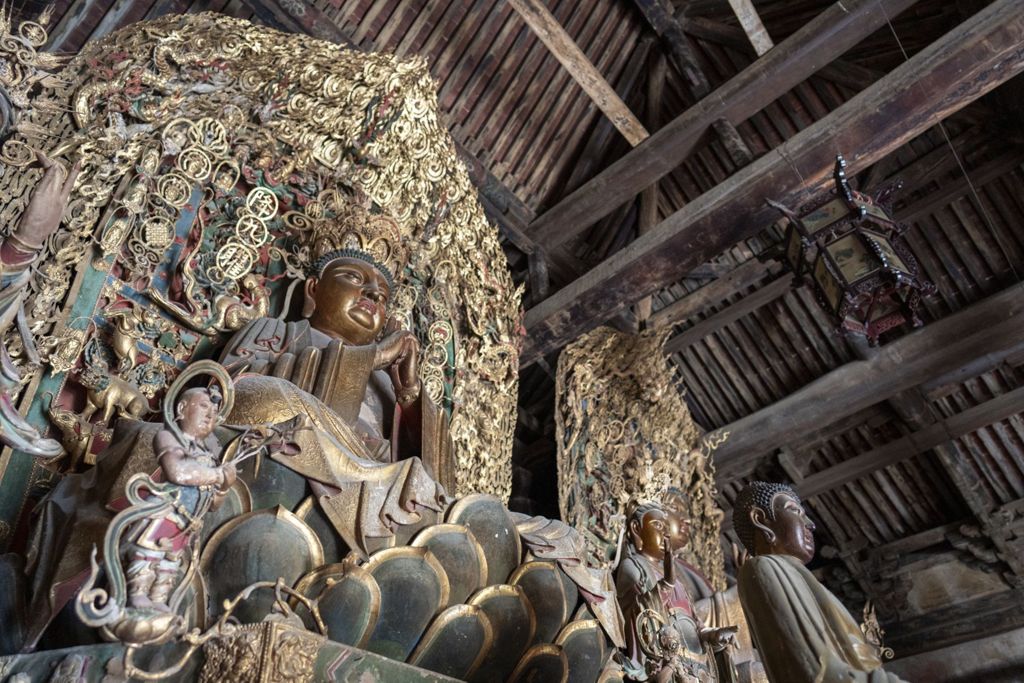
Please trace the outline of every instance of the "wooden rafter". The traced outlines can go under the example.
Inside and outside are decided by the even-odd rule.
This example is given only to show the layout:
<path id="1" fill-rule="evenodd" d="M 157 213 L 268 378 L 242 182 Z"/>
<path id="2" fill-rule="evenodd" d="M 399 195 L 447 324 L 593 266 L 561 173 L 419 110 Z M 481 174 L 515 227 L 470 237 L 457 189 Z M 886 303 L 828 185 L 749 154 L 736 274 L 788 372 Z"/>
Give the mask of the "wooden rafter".
<path id="1" fill-rule="evenodd" d="M 775 100 L 782 93 L 791 89 L 884 24 L 887 17 L 913 4 L 913 0 L 847 0 L 845 10 L 833 7 L 825 11 L 770 52 L 717 89 L 710 95 L 667 124 L 643 143 L 540 216 L 529 228 L 535 239 L 549 248 L 568 241 L 674 169 L 698 143 L 714 122 L 723 119 L 736 123 L 742 122 Z"/>
<path id="2" fill-rule="evenodd" d="M 829 182 L 836 152 L 847 151 L 850 173 L 856 173 L 1024 69 L 1024 53 L 1018 44 L 1024 22 L 1014 0 L 996 0 L 857 96 L 663 221 L 659 226 L 526 313 L 526 322 L 530 336 L 522 357 L 524 364 L 552 351 L 646 295 L 679 279 L 688 271 L 734 243 L 755 234 L 773 220 L 772 210 L 763 203 L 768 196 L 796 206 L 822 191 Z M 669 125 L 568 199 L 591 193 L 593 187 L 605 187 L 609 194 L 617 193 L 606 181 L 630 168 L 636 173 L 626 181 L 631 188 L 661 176 L 661 170 L 672 165 L 664 156 L 672 154 L 674 134 L 686 138 L 687 126 Z M 780 44 L 757 62 L 788 62 L 793 51 L 821 52 L 821 36 L 811 35 L 801 45 Z M 838 36 L 832 36 L 828 44 L 842 42 Z M 746 102 L 759 99 L 752 91 Z"/>
<path id="3" fill-rule="evenodd" d="M 798 493 L 805 498 L 813 497 L 876 471 L 903 461 L 941 445 L 952 439 L 960 437 L 1018 413 L 1024 412 L 1024 388 L 1018 388 L 943 420 L 935 422 L 903 437 L 858 455 L 843 462 L 804 478 L 796 486 Z"/>
<path id="4" fill-rule="evenodd" d="M 701 100 L 711 92 L 711 86 L 688 42 L 680 24 L 664 4 L 665 0 L 634 0 L 636 5 L 662 41 L 677 70 L 684 76 L 691 92 L 696 100 Z M 733 161 L 739 165 L 745 165 L 751 161 L 751 154 L 742 138 L 731 122 L 723 118 L 711 123 Z"/>
<path id="5" fill-rule="evenodd" d="M 763 24 L 751 0 L 728 0 L 731 7 L 745 33 L 758 56 L 762 55 L 774 47 L 773 42 Z"/>
<path id="6" fill-rule="evenodd" d="M 787 294 L 792 290 L 794 279 L 792 273 L 787 273 L 731 305 L 671 338 L 665 343 L 665 351 L 670 354 L 677 353 L 717 330 Z"/>
<path id="7" fill-rule="evenodd" d="M 773 404 L 710 433 L 707 437 L 710 443 L 728 435 L 715 451 L 714 457 L 719 479 L 728 480 L 750 470 L 764 454 L 788 443 L 796 442 L 823 424 L 860 411 L 897 393 L 914 387 L 932 376 L 950 371 L 963 365 L 965 359 L 995 353 L 1024 342 L 1024 285 L 1017 284 L 969 308 L 930 324 L 883 347 L 870 359 L 851 362 L 839 367 Z"/>
<path id="8" fill-rule="evenodd" d="M 648 137 L 648 132 L 547 8 L 540 0 L 508 0 L 509 4 L 516 10 L 525 22 L 580 86 L 630 143 L 635 146 Z"/>
<path id="9" fill-rule="evenodd" d="M 649 321 L 648 327 L 655 329 L 661 329 L 692 317 L 738 293 L 742 292 L 779 268 L 776 264 L 763 262 L 756 259 L 752 259 L 723 274 L 712 282 L 675 301 L 654 313 Z"/>

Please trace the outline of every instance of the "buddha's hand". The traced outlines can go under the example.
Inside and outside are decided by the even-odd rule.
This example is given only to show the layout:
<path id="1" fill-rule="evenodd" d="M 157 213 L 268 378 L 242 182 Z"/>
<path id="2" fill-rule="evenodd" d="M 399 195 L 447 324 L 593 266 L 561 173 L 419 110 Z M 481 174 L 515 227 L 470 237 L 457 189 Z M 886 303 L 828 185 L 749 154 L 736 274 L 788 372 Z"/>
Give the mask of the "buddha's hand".
<path id="1" fill-rule="evenodd" d="M 37 159 L 45 171 L 43 176 L 35 188 L 30 201 L 13 236 L 14 243 L 23 248 L 34 250 L 40 249 L 45 241 L 59 226 L 65 210 L 67 202 L 81 168 L 81 162 L 76 162 L 69 174 L 62 164 L 51 159 L 41 152 L 36 151 Z"/>
<path id="2" fill-rule="evenodd" d="M 736 634 L 739 626 L 728 626 L 726 627 L 706 629 L 701 631 L 700 636 L 705 643 L 715 651 L 719 651 L 731 646 L 736 646 Z"/>
<path id="3" fill-rule="evenodd" d="M 398 402 L 405 407 L 419 398 L 420 384 L 418 375 L 419 343 L 415 336 L 409 331 L 401 329 L 396 319 L 390 318 L 385 328 L 383 339 L 378 343 L 374 367 L 376 369 L 387 369 L 391 377 Z"/>

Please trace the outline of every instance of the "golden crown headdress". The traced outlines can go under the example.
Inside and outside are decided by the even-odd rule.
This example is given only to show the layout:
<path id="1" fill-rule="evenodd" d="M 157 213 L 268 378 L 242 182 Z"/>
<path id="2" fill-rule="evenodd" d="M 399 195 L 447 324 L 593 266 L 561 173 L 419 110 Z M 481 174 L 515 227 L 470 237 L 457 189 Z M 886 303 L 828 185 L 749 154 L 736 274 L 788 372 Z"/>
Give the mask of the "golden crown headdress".
<path id="1" fill-rule="evenodd" d="M 390 288 L 394 291 L 396 279 L 401 276 L 410 255 L 397 220 L 382 212 L 369 210 L 354 201 L 330 207 L 332 216 L 320 218 L 313 226 L 311 248 L 312 264 L 309 275 L 319 278 L 329 263 L 339 258 L 350 257 L 362 260 L 376 267 L 385 275 Z"/>

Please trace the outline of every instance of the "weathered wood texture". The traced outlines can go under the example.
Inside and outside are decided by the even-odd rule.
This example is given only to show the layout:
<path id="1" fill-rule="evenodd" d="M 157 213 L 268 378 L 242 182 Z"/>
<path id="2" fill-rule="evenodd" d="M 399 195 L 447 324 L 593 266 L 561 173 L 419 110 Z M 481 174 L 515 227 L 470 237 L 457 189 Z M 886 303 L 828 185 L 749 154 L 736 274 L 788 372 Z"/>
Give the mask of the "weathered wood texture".
<path id="1" fill-rule="evenodd" d="M 526 321 L 530 338 L 522 356 L 525 364 L 553 350 L 632 302 L 673 281 L 730 244 L 751 235 L 771 222 L 772 212 L 762 203 L 769 196 L 791 205 L 799 205 L 828 183 L 837 150 L 856 150 L 848 159 L 851 174 L 868 166 L 947 116 L 1024 69 L 1024 49 L 1018 39 L 1024 29 L 1024 18 L 1012 0 L 997 0 L 884 78 L 793 138 L 670 216 L 657 227 L 527 313 Z M 781 45 L 761 60 L 783 53 Z M 648 149 L 643 158 L 655 157 L 658 152 Z"/>
<path id="2" fill-rule="evenodd" d="M 926 427 L 878 448 L 858 455 L 840 464 L 802 479 L 797 484 L 797 491 L 803 497 L 808 498 L 909 458 L 984 427 L 1024 411 L 1024 388 L 1019 388 Z"/>
<path id="3" fill-rule="evenodd" d="M 586 93 L 632 145 L 637 145 L 649 136 L 648 132 L 555 18 L 540 0 L 507 0 Z"/>
<path id="4" fill-rule="evenodd" d="M 847 50 L 884 23 L 886 19 L 913 4 L 913 0 L 849 0 L 844 7 L 834 6 L 823 12 L 805 27 L 720 87 L 711 95 L 666 125 L 649 139 L 539 217 L 531 227 L 538 241 L 549 245 L 565 242 L 680 164 L 712 123 L 722 118 L 738 125 Z"/>
<path id="5" fill-rule="evenodd" d="M 735 321 L 786 294 L 792 289 L 794 279 L 791 273 L 787 273 L 731 305 L 671 338 L 666 342 L 665 351 L 670 354 L 678 352 L 715 331 Z"/>
<path id="6" fill-rule="evenodd" d="M 694 100 L 703 99 L 711 90 L 711 85 L 687 39 L 681 26 L 665 5 L 665 0 L 633 0 L 648 22 L 662 40 L 676 68 L 686 81 Z M 721 138 L 724 147 L 734 162 L 744 165 L 750 162 L 751 154 L 745 142 L 732 123 L 723 118 L 712 121 L 711 126 Z"/>
<path id="7" fill-rule="evenodd" d="M 890 626 L 884 643 L 906 657 L 919 652 L 928 651 L 1006 631 L 1024 624 L 1024 590 L 1018 589 L 995 593 L 940 610 L 929 612 L 917 617 L 901 621 L 896 627 Z M 1013 680 L 1008 677 L 1001 680 Z"/>
<path id="8" fill-rule="evenodd" d="M 811 430 L 877 403 L 898 392 L 916 386 L 930 377 L 947 372 L 961 366 L 966 358 L 982 356 L 1024 342 L 1024 285 L 1018 284 L 961 312 L 938 321 L 885 346 L 871 359 L 851 362 L 836 369 L 776 403 L 708 434 L 706 438 L 712 442 L 727 434 L 727 439 L 715 450 L 714 457 L 720 480 L 735 477 L 753 464 L 765 453 L 790 442 L 796 442 Z"/>
<path id="9" fill-rule="evenodd" d="M 778 264 L 752 259 L 721 275 L 711 283 L 677 299 L 654 313 L 649 322 L 650 328 L 660 328 L 680 322 L 701 313 L 711 306 L 728 299 L 732 296 L 742 292 L 779 268 Z"/>
<path id="10" fill-rule="evenodd" d="M 756 52 L 759 56 L 764 54 L 774 46 L 773 42 L 762 22 L 751 0 L 729 0 L 729 4 Z"/>

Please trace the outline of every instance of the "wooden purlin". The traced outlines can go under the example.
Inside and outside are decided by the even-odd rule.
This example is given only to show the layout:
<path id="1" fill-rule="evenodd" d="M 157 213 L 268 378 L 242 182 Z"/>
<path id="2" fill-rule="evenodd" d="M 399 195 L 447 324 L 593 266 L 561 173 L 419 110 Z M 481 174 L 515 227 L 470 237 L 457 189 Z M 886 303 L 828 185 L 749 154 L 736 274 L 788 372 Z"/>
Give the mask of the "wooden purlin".
<path id="1" fill-rule="evenodd" d="M 723 118 L 735 123 L 746 120 L 814 73 L 819 67 L 839 56 L 885 22 L 886 16 L 913 4 L 913 0 L 885 0 L 886 8 L 881 7 L 876 0 L 848 0 L 845 9 L 829 8 L 770 52 L 724 84 L 703 100 L 663 127 L 649 139 L 539 217 L 531 226 L 537 240 L 549 247 L 565 242 L 675 168 L 705 133 L 713 122 Z"/>
<path id="2" fill-rule="evenodd" d="M 797 206 L 828 183 L 836 149 L 856 149 L 860 153 L 850 158 L 850 173 L 856 173 L 1024 69 L 1024 53 L 1017 39 L 1024 28 L 1024 17 L 1015 11 L 1013 0 L 998 0 L 893 71 L 887 77 L 789 140 L 780 148 L 731 176 L 726 182 L 674 213 L 654 230 L 527 313 L 528 343 L 523 355 L 524 364 L 555 349 L 637 299 L 678 278 L 725 247 L 756 232 L 771 222 L 771 211 L 761 203 L 768 195 Z M 639 148 L 639 164 L 650 165 L 657 153 Z M 759 61 L 784 53 L 782 44 Z M 673 127 L 670 123 L 649 141 Z"/>
<path id="3" fill-rule="evenodd" d="M 728 437 L 715 451 L 714 457 L 720 478 L 734 477 L 749 469 L 767 452 L 801 438 L 826 420 L 836 420 L 920 384 L 929 377 L 949 371 L 962 365 L 965 358 L 993 353 L 1024 341 L 1024 284 L 1017 284 L 958 313 L 938 321 L 882 347 L 872 359 L 847 363 L 771 405 L 711 432 L 706 437 L 711 443 L 727 433 Z"/>
<path id="4" fill-rule="evenodd" d="M 751 0 L 729 0 L 730 5 L 751 44 L 759 56 L 764 54 L 774 46 L 772 41 L 758 13 Z"/>
<path id="5" fill-rule="evenodd" d="M 804 478 L 797 482 L 797 490 L 801 497 L 813 497 L 881 469 L 926 452 L 951 440 L 960 437 L 1024 411 L 1024 388 L 1019 388 L 945 419 L 935 422 L 892 442 L 860 454 L 843 462 Z"/>
<path id="6" fill-rule="evenodd" d="M 676 353 L 724 326 L 789 293 L 793 289 L 794 277 L 787 273 L 731 305 L 671 338 L 665 343 L 665 351 L 671 354 Z"/>

